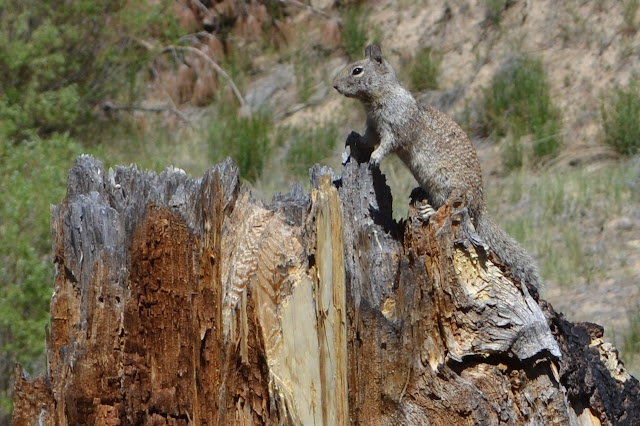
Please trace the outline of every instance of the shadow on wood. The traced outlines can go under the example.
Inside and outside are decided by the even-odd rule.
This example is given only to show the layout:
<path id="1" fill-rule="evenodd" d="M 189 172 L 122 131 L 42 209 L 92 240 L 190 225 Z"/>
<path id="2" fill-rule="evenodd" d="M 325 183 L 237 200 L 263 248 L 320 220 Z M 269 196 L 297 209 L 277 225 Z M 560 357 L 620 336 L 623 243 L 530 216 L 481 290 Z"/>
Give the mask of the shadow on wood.
<path id="1" fill-rule="evenodd" d="M 602 341 L 602 329 L 594 324 L 569 324 L 532 290 L 511 279 L 508 271 L 492 254 L 469 238 L 469 219 L 452 205 L 445 205 L 426 223 L 417 218 L 414 203 L 407 220 L 400 223 L 391 220 L 391 195 L 382 174 L 354 161 L 346 162 L 338 179 L 332 170 L 315 166 L 311 171 L 312 190 L 309 196 L 297 185 L 287 194 L 277 194 L 269 205 L 255 199 L 239 181 L 237 168 L 228 160 L 207 171 L 201 179 L 190 179 L 181 170 L 170 168 L 159 175 L 123 166 L 106 172 L 99 160 L 83 155 L 70 172 L 66 199 L 52 210 L 53 249 L 56 272 L 47 340 L 49 368 L 47 377 L 32 379 L 17 365 L 13 424 L 409 424 L 633 424 L 640 421 L 639 382 L 624 371 L 614 348 Z"/>

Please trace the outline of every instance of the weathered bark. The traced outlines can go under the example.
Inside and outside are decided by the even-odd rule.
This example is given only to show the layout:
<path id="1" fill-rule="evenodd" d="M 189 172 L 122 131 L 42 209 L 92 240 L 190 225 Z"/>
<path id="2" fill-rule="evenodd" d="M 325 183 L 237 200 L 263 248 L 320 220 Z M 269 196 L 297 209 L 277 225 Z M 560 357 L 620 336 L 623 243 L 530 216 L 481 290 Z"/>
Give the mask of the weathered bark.
<path id="1" fill-rule="evenodd" d="M 571 324 L 524 286 L 512 281 L 504 266 L 472 236 L 473 229 L 461 206 L 445 205 L 425 224 L 411 208 L 408 220 L 398 223 L 391 219 L 391 195 L 382 174 L 352 160 L 343 166 L 340 180 L 331 171 L 317 167 L 311 170 L 312 191 L 309 197 L 297 185 L 267 206 L 239 184 L 238 171 L 229 160 L 209 170 L 200 180 L 189 179 L 182 171 L 171 168 L 159 175 L 121 166 L 106 174 L 100 161 L 83 155 L 70 172 L 66 199 L 51 211 L 56 276 L 47 344 L 49 365 L 48 377 L 31 379 L 17 366 L 13 424 L 443 424 L 632 424 L 640 422 L 639 382 L 624 371 L 613 348 L 602 341 L 602 330 L 593 324 Z"/>

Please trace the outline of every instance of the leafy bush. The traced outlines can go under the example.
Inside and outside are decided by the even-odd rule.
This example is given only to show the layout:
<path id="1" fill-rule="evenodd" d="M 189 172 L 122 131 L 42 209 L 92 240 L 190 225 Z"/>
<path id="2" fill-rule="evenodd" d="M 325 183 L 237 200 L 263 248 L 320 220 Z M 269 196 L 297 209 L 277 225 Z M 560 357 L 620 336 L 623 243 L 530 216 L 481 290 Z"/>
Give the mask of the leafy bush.
<path id="1" fill-rule="evenodd" d="M 502 18 L 502 14 L 507 7 L 509 0 L 485 0 L 486 13 L 486 17 L 488 21 L 495 25 L 499 24 Z"/>
<path id="2" fill-rule="evenodd" d="M 413 60 L 409 68 L 409 79 L 411 89 L 415 91 L 434 90 L 438 88 L 437 80 L 440 71 L 441 55 L 430 47 L 426 47 L 418 51 Z"/>
<path id="3" fill-rule="evenodd" d="M 0 192 L 4 195 L 0 206 L 0 305 L 0 411 L 7 412 L 10 405 L 14 364 L 17 360 L 31 373 L 43 374 L 45 369 L 44 328 L 48 321 L 49 304 L 52 290 L 54 268 L 52 264 L 49 221 L 50 205 L 61 201 L 65 194 L 67 170 L 72 166 L 74 157 L 82 153 L 81 147 L 66 135 L 55 135 L 46 140 L 37 138 L 15 144 L 6 141 L 0 142 L 0 168 L 3 172 L 0 181 Z"/>
<path id="4" fill-rule="evenodd" d="M 273 122 L 271 116 L 265 111 L 260 111 L 247 116 L 239 115 L 234 107 L 221 106 L 217 109 L 216 117 L 209 123 L 208 134 L 211 161 L 215 163 L 222 161 L 225 157 L 230 156 L 239 167 L 241 175 L 249 181 L 254 182 L 261 177 L 266 159 L 269 154 L 271 146 L 270 137 L 273 132 Z"/>
<path id="5" fill-rule="evenodd" d="M 625 88 L 618 87 L 614 89 L 613 95 L 608 99 L 608 103 L 601 108 L 604 133 L 604 142 L 612 147 L 618 152 L 623 155 L 632 155 L 637 153 L 640 147 L 640 91 L 638 82 L 632 79 Z"/>
<path id="6" fill-rule="evenodd" d="M 532 135 L 534 164 L 558 154 L 561 143 L 560 131 L 561 123 L 560 111 L 551 103 L 550 90 L 541 61 L 522 55 L 511 60 L 494 76 L 488 88 L 483 90 L 483 106 L 481 125 L 486 133 L 501 137 L 509 136 L 503 148 L 503 159 L 505 166 L 511 169 L 520 167 L 523 163 L 524 149 L 521 145 L 521 139 L 526 135 Z"/>
<path id="7" fill-rule="evenodd" d="M 27 139 L 34 134 L 42 136 L 73 130 L 90 116 L 93 106 L 106 96 L 113 96 L 122 92 L 124 80 L 131 88 L 138 72 L 148 63 L 150 53 L 136 40 L 163 39 L 175 36 L 177 27 L 167 0 L 152 4 L 148 1 L 131 4 L 123 1 L 81 0 L 72 2 L 44 2 L 34 6 L 19 2 L 3 2 L 0 18 L 0 79 L 0 92 L 3 96 L 0 106 L 0 137 L 16 140 Z"/>

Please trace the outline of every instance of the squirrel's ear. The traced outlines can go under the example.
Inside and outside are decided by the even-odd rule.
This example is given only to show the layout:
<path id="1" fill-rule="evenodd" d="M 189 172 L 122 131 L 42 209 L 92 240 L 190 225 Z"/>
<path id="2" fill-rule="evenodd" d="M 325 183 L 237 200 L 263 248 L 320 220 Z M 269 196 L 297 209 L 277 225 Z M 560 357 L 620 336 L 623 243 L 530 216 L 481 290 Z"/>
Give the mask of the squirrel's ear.
<path id="1" fill-rule="evenodd" d="M 383 58 L 382 55 L 381 48 L 377 45 L 370 45 L 366 47 L 365 52 L 365 56 L 367 59 L 374 60 L 379 63 L 382 63 Z"/>

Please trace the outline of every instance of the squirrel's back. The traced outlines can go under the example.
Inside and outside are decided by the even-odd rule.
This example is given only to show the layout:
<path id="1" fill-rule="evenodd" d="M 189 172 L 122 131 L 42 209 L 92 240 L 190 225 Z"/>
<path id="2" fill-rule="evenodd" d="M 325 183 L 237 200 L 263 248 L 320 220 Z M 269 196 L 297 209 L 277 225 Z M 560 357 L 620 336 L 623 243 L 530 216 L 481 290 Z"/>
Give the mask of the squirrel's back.
<path id="1" fill-rule="evenodd" d="M 466 134 L 455 121 L 441 111 L 429 106 L 425 107 L 420 106 L 421 119 L 419 136 L 413 140 L 407 141 L 399 151 L 398 154 L 408 166 L 421 187 L 429 193 L 432 206 L 437 209 L 445 203 L 453 188 L 460 189 L 466 193 L 468 205 L 472 216 L 484 206 L 481 167 L 474 147 Z"/>

